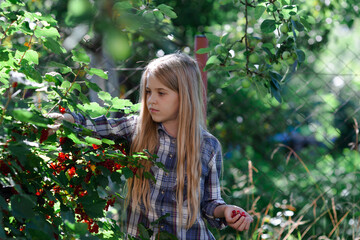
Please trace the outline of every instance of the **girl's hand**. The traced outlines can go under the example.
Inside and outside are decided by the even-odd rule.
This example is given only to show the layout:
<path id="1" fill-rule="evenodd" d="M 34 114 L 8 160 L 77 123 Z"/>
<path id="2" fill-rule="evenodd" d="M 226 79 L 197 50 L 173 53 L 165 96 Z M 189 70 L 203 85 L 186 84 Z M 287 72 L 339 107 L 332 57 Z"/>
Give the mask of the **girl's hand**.
<path id="1" fill-rule="evenodd" d="M 54 120 L 54 124 L 49 126 L 48 134 L 49 136 L 54 134 L 60 127 L 62 124 L 62 123 L 64 120 L 69 122 L 74 123 L 74 119 L 71 114 L 65 113 L 66 114 L 55 113 L 51 113 L 46 116 Z"/>
<path id="2" fill-rule="evenodd" d="M 250 223 L 253 222 L 253 219 L 246 211 L 239 207 L 230 205 L 227 205 L 224 212 L 225 218 L 228 225 L 238 231 L 241 231 L 248 230 L 250 226 Z"/>

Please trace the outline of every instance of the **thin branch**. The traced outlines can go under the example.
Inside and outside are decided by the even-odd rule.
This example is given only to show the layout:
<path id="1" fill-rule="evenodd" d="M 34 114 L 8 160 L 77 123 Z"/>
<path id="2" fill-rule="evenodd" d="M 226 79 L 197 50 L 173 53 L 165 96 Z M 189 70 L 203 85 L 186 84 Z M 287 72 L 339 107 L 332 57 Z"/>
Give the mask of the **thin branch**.
<path id="1" fill-rule="evenodd" d="M 18 63 L 18 65 L 20 65 L 26 53 L 31 47 L 31 45 L 32 39 L 35 33 L 35 31 L 38 25 L 36 23 L 35 29 L 34 27 L 33 33 L 30 38 L 28 45 L 28 48 L 24 53 L 20 59 Z"/>
<path id="2" fill-rule="evenodd" d="M 247 9 L 248 5 L 248 0 L 245 0 L 245 36 L 244 34 L 245 40 L 246 53 L 246 70 L 248 74 L 250 73 L 249 68 L 249 57 L 248 50 L 249 52 L 248 39 L 247 33 L 248 31 L 248 13 Z"/>
<path id="3" fill-rule="evenodd" d="M 0 38 L 0 44 L 2 44 L 2 40 L 6 37 L 6 34 L 7 32 L 10 28 L 16 21 L 15 19 L 14 21 L 10 23 L 9 27 L 4 31 L 4 35 L 3 38 Z"/>
<path id="4" fill-rule="evenodd" d="M 78 77 L 81 70 L 81 68 L 79 68 L 77 73 L 73 81 L 70 86 L 67 90 L 64 95 L 65 98 L 75 83 L 77 78 Z M 51 113 L 54 109 L 55 107 L 59 105 L 63 98 L 61 96 L 59 100 L 50 110 L 49 110 L 47 114 Z"/>

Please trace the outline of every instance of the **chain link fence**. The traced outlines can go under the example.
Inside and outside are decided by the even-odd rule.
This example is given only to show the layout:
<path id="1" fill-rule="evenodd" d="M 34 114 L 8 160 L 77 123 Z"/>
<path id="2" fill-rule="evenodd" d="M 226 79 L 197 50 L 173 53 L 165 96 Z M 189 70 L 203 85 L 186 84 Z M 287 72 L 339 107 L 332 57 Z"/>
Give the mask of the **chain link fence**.
<path id="1" fill-rule="evenodd" d="M 262 222 L 262 238 L 271 238 L 270 231 L 277 232 L 276 238 L 283 239 L 289 233 L 299 229 L 302 238 L 343 239 L 359 239 L 360 235 L 359 214 L 359 206 L 360 188 L 358 183 L 360 179 L 360 157 L 354 152 L 359 150 L 358 145 L 358 123 L 360 115 L 360 53 L 351 45 L 330 45 L 318 54 L 308 56 L 308 65 L 301 66 L 291 81 L 287 83 L 283 93 L 284 99 L 280 112 L 277 103 L 272 106 L 274 110 L 273 114 L 283 114 L 283 121 L 277 122 L 267 121 L 271 126 L 273 132 L 277 132 L 273 137 L 273 141 L 268 143 L 273 151 L 267 161 L 274 161 L 274 155 L 278 156 L 277 165 L 270 171 L 263 170 L 263 162 L 253 160 L 258 175 L 255 186 L 263 192 L 267 192 L 267 181 L 275 186 L 272 193 L 265 194 L 260 197 L 267 200 L 279 211 L 269 218 L 269 224 Z M 294 218 L 289 222 L 292 215 L 283 215 L 287 211 L 295 212 Z M 264 209 L 256 209 L 260 212 L 269 213 Z M 267 114 L 263 119 L 272 119 Z M 286 232 L 285 225 L 289 228 Z"/>

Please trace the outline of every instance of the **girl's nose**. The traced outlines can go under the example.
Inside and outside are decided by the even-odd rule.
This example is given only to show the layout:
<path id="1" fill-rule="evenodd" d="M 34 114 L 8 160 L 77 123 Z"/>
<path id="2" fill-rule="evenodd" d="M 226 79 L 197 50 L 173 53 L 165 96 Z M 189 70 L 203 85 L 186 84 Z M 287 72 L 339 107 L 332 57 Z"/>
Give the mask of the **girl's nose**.
<path id="1" fill-rule="evenodd" d="M 156 100 L 157 101 L 155 96 L 153 95 L 149 95 L 148 98 L 148 103 L 151 104 L 156 104 Z"/>

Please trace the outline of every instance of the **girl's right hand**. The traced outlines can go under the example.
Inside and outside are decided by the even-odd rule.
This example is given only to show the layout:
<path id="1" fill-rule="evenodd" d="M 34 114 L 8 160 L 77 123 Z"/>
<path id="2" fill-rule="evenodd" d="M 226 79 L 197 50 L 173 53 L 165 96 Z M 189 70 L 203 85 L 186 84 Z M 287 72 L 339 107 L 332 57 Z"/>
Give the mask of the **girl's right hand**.
<path id="1" fill-rule="evenodd" d="M 225 210 L 225 218 L 229 226 L 233 228 L 238 231 L 242 231 L 250 229 L 250 225 L 253 221 L 253 219 L 246 211 L 239 207 L 230 205 L 227 205 L 226 209 Z"/>

